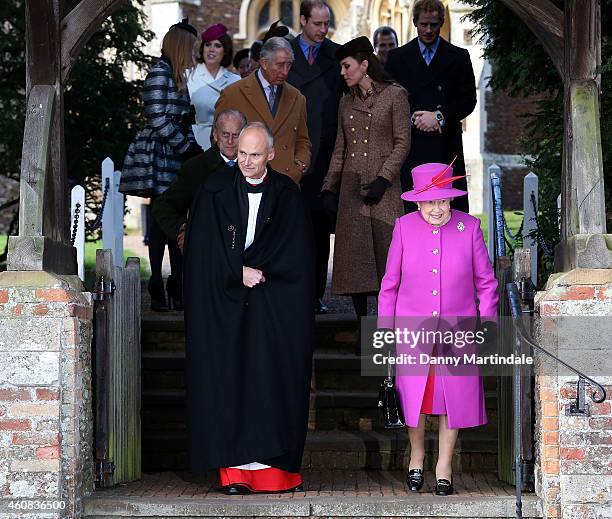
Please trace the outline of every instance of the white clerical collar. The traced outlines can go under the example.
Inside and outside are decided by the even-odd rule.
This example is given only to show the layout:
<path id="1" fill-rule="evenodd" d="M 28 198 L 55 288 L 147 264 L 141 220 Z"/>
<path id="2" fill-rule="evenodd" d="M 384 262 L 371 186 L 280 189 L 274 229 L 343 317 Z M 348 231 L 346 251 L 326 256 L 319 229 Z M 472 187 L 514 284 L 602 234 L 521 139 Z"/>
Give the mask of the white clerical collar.
<path id="1" fill-rule="evenodd" d="M 267 172 L 265 172 L 262 177 L 261 177 L 258 179 L 256 179 L 245 177 L 245 179 L 248 183 L 252 185 L 256 185 L 261 184 L 264 180 L 267 174 Z"/>

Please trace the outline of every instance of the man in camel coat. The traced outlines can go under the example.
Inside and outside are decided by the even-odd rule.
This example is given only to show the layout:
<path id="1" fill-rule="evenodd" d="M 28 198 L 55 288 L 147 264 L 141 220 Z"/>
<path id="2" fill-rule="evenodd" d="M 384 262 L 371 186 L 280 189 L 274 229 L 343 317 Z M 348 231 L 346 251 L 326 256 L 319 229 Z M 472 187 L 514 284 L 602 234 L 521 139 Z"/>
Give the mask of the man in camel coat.
<path id="1" fill-rule="evenodd" d="M 215 107 L 216 114 L 228 109 L 236 109 L 243 113 L 249 122 L 263 122 L 271 128 L 274 138 L 276 154 L 271 163 L 273 169 L 288 176 L 298 183 L 309 166 L 311 157 L 311 146 L 307 128 L 306 99 L 298 90 L 286 82 L 294 57 L 292 48 L 288 41 L 280 37 L 271 37 L 262 47 L 259 70 L 224 89 Z"/>

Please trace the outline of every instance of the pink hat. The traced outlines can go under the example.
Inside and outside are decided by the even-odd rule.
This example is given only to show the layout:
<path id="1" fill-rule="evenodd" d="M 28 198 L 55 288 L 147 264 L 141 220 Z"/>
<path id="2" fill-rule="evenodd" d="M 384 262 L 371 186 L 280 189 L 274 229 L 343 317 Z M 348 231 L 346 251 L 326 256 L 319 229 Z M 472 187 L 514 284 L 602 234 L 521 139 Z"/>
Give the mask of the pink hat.
<path id="1" fill-rule="evenodd" d="M 466 191 L 459 190 L 452 187 L 452 182 L 465 176 L 452 176 L 453 172 L 452 165 L 454 161 L 449 165 L 438 163 L 429 163 L 423 164 L 412 169 L 413 185 L 414 189 L 406 192 L 401 195 L 402 200 L 417 202 L 450 198 L 466 195 Z"/>
<path id="2" fill-rule="evenodd" d="M 202 42 L 208 42 L 218 40 L 223 36 L 227 34 L 228 30 L 226 26 L 220 23 L 211 26 L 206 29 L 202 34 Z"/>

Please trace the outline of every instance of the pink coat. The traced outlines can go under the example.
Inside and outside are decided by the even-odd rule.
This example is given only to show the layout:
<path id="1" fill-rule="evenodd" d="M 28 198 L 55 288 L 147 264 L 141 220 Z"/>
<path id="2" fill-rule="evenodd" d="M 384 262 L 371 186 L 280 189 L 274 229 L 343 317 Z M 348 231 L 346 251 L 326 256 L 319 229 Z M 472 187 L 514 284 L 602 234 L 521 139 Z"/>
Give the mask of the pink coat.
<path id="1" fill-rule="evenodd" d="M 378 301 L 379 326 L 387 327 L 402 326 L 400 317 L 445 317 L 450 320 L 454 317 L 476 317 L 479 313 L 483 320 L 496 320 L 498 299 L 497 284 L 484 242 L 478 219 L 458 210 L 452 210 L 451 218 L 447 224 L 438 228 L 426 222 L 418 211 L 406 215 L 396 220 Z M 436 384 L 440 383 L 443 388 L 449 428 L 463 428 L 481 425 L 487 423 L 482 382 L 480 376 L 445 376 L 444 366 L 436 366 Z M 417 425 L 427 379 L 427 368 L 416 375 L 402 376 L 400 368 L 396 381 L 407 425 L 413 428 Z"/>

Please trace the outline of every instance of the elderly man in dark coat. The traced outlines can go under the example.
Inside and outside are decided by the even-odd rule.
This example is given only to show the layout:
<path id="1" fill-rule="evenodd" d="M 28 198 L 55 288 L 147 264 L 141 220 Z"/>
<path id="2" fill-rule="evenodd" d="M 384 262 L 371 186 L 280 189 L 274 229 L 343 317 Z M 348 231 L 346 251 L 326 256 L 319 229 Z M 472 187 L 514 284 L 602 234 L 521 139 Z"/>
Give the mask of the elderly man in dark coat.
<path id="1" fill-rule="evenodd" d="M 200 186 L 209 175 L 218 170 L 231 168 L 236 164 L 238 137 L 242 129 L 246 124 L 246 120 L 243 114 L 236 110 L 226 110 L 217 116 L 213 124 L 212 135 L 215 144 L 204 152 L 184 163 L 178 177 L 164 193 L 153 202 L 152 209 L 153 216 L 166 235 L 172 240 L 176 240 L 182 253 L 184 246 L 184 240 L 187 217 L 187 212 Z"/>
<path id="2" fill-rule="evenodd" d="M 440 30 L 444 22 L 445 6 L 440 0 L 416 0 L 413 10 L 413 21 L 419 36 L 400 48 L 389 51 L 385 67 L 387 72 L 408 91 L 412 111 L 413 127 L 410 152 L 402 170 L 403 192 L 412 188 L 411 169 L 424 163 L 441 163 L 450 164 L 457 155 L 453 166 L 456 176 L 466 175 L 462 143 L 462 120 L 472 113 L 476 104 L 475 78 L 468 51 L 455 46 L 440 37 Z M 453 202 L 453 208 L 468 212 L 468 197 L 458 197 Z M 456 182 L 458 189 L 467 190 L 466 179 L 461 179 Z"/>
<path id="3" fill-rule="evenodd" d="M 271 131 L 261 122 L 246 125 L 240 136 L 238 147 L 238 169 L 214 172 L 205 182 L 191 209 L 185 246 L 185 274 L 188 432 L 191 467 L 197 472 L 213 468 L 219 469 L 221 489 L 228 494 L 298 490 L 303 482 L 299 473 L 307 429 L 314 320 L 312 309 L 313 257 L 311 230 L 299 188 L 290 178 L 266 166 L 275 155 Z"/>
<path id="4" fill-rule="evenodd" d="M 327 308 L 323 300 L 326 285 L 330 247 L 331 224 L 322 209 L 319 198 L 323 180 L 327 172 L 333 151 L 337 128 L 338 105 L 343 91 L 339 65 L 335 57 L 336 50 L 339 46 L 326 37 L 330 24 L 330 7 L 322 0 L 302 0 L 300 7 L 300 20 L 302 31 L 291 43 L 295 55 L 295 59 L 287 80 L 305 96 L 307 105 L 307 125 L 312 148 L 311 166 L 301 181 L 302 190 L 311 215 L 315 239 L 316 259 L 316 313 L 327 313 Z"/>

